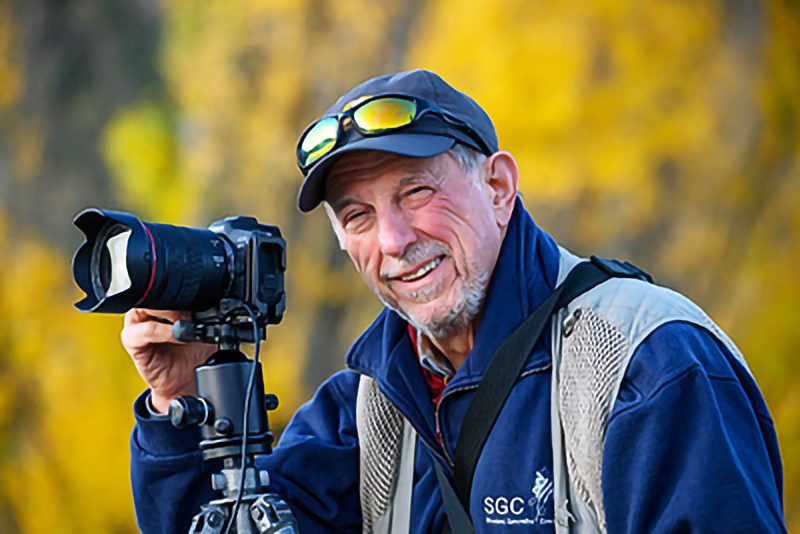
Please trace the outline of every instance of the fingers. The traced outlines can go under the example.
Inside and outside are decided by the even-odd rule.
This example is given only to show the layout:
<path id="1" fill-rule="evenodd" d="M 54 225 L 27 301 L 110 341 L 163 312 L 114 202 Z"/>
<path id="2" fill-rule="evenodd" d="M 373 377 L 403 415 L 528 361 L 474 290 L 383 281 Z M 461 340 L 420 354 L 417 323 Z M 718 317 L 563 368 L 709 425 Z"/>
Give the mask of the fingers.
<path id="1" fill-rule="evenodd" d="M 128 321 L 126 315 L 126 323 L 121 334 L 122 343 L 126 348 L 136 350 L 151 344 L 164 343 L 181 344 L 172 337 L 172 324 L 164 324 L 156 321 L 151 318 L 143 322 Z"/>
<path id="2" fill-rule="evenodd" d="M 185 311 L 163 310 L 152 310 L 137 308 L 129 310 L 125 315 L 124 322 L 125 327 L 133 324 L 156 320 L 163 320 L 167 321 L 171 324 L 181 319 L 191 319 L 191 313 Z"/>

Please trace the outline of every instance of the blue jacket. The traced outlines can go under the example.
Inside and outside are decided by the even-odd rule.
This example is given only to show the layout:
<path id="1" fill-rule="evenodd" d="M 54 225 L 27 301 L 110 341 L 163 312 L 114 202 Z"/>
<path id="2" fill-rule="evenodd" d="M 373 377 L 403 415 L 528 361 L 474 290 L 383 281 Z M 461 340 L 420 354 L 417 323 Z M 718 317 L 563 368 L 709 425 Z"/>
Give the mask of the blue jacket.
<path id="1" fill-rule="evenodd" d="M 706 331 L 685 323 L 669 323 L 656 330 L 639 348 L 631 362 L 610 419 L 604 452 L 602 484 L 609 533 L 676 532 L 785 532 L 782 516 L 782 469 L 773 422 L 754 381 L 717 340 Z M 297 411 L 273 454 L 256 460 L 271 473 L 270 490 L 282 495 L 292 507 L 302 532 L 360 532 L 359 452 L 354 411 L 360 372 L 375 378 L 382 391 L 415 427 L 419 435 L 412 502 L 411 532 L 440 532 L 446 518 L 432 461 L 440 461 L 448 471 L 464 414 L 489 360 L 503 339 L 553 291 L 558 269 L 558 247 L 552 238 L 537 227 L 518 201 L 488 292 L 472 352 L 444 390 L 438 413 L 443 449 L 436 439 L 437 418 L 404 321 L 393 312 L 385 309 L 351 347 L 346 359 L 348 370 L 335 374 L 322 385 L 312 400 Z M 525 524 L 524 532 L 553 532 L 552 495 L 540 490 L 552 481 L 550 410 L 551 365 L 549 329 L 545 328 L 489 437 L 474 476 L 470 511 L 478 532 L 506 533 Z M 220 465 L 204 465 L 197 449 L 199 430 L 176 430 L 166 421 L 149 417 L 144 394 L 135 404 L 137 423 L 131 439 L 133 490 L 139 526 L 143 532 L 185 533 L 200 504 L 213 498 L 208 476 Z"/>

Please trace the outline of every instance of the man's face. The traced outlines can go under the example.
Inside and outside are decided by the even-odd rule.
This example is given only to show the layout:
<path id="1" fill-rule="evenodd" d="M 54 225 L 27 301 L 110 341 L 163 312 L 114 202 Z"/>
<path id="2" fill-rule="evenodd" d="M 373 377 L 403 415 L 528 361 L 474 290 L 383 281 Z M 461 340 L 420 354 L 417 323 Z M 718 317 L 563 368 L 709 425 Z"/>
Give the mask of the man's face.
<path id="1" fill-rule="evenodd" d="M 501 246 L 503 232 L 492 205 L 493 192 L 485 179 L 484 169 L 466 175 L 448 153 L 429 159 L 405 158 L 367 151 L 349 154 L 338 161 L 328 179 L 326 200 L 333 215 L 333 223 L 343 245 L 367 285 L 386 304 L 400 313 L 414 325 L 435 336 L 444 337 L 462 331 L 476 319 Z"/>

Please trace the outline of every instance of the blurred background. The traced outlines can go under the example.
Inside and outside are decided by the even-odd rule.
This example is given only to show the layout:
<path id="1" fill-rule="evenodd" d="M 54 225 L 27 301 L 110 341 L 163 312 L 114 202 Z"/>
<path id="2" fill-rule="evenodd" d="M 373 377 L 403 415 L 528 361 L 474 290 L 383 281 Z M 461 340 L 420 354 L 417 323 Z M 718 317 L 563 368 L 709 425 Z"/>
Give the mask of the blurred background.
<path id="1" fill-rule="evenodd" d="M 800 399 L 797 326 L 800 301 L 800 7 L 795 0 L 583 0 L 579 2 L 532 2 L 523 0 L 243 0 L 236 2 L 171 0 L 0 0 L 0 531 L 6 533 L 136 532 L 128 479 L 128 437 L 133 424 L 132 402 L 144 387 L 118 340 L 122 317 L 79 314 L 71 306 L 81 296 L 71 279 L 70 256 L 82 239 L 70 219 L 88 205 L 128 210 L 147 220 L 200 227 L 230 214 L 248 214 L 281 227 L 289 244 L 288 311 L 282 324 L 270 329 L 264 352 L 266 384 L 283 402 L 272 420 L 279 431 L 324 378 L 343 365 L 344 351 L 380 308 L 335 243 L 322 210 L 302 217 L 293 205 L 301 176 L 295 166 L 294 144 L 301 130 L 348 88 L 369 77 L 405 68 L 428 67 L 477 100 L 494 119 L 502 147 L 519 159 L 525 203 L 539 224 L 576 253 L 628 259 L 701 304 L 743 349 L 776 422 L 785 468 L 785 510 L 790 529 L 800 530 Z"/>

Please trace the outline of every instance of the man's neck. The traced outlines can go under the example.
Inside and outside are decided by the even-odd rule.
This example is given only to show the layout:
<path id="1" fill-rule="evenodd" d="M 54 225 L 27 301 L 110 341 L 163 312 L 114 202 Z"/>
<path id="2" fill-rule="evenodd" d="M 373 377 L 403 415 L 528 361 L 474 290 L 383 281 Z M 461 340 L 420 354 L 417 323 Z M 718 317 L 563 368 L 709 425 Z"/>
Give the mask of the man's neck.
<path id="1" fill-rule="evenodd" d="M 440 338 L 429 336 L 429 338 L 432 343 L 450 363 L 455 371 L 458 371 L 464 361 L 471 351 L 473 345 L 477 325 L 472 325 L 462 332 L 448 336 L 445 338 Z"/>

